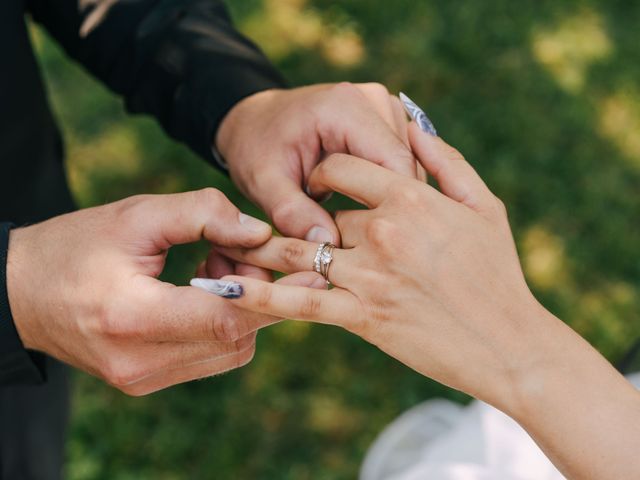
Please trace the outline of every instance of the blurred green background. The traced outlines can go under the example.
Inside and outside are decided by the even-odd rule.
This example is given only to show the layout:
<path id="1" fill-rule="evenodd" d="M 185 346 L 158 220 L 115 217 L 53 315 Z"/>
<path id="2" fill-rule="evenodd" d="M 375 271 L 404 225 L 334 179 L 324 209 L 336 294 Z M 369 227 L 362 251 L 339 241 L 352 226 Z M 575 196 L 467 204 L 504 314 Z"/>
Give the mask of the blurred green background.
<path id="1" fill-rule="evenodd" d="M 583 335 L 614 362 L 640 334 L 640 40 L 640 3 L 624 1 L 513 2 L 506 0 L 445 2 L 423 1 L 235 0 L 229 4 L 241 29 L 259 42 L 294 85 L 341 80 L 383 82 L 394 92 L 405 90 L 425 108 L 443 137 L 462 151 L 509 208 L 514 232 L 530 284 L 544 304 Z M 68 445 L 68 479 L 354 479 L 363 455 L 376 433 L 403 410 L 427 398 L 442 396 L 465 402 L 466 398 L 412 372 L 364 342 L 337 329 L 286 322 L 261 333 L 256 358 L 248 367 L 220 377 L 180 386 L 145 398 L 131 399 L 84 374 L 76 374 L 73 418 Z M 37 27 L 32 29 L 54 106 L 67 140 L 69 177 L 79 205 L 87 207 L 143 192 L 175 192 L 212 185 L 223 189 L 243 210 L 258 213 L 223 176 L 165 137 L 151 119 L 127 117 L 120 101 L 65 58 Z M 171 252 L 165 278 L 184 285 L 207 250 L 203 244 Z"/>

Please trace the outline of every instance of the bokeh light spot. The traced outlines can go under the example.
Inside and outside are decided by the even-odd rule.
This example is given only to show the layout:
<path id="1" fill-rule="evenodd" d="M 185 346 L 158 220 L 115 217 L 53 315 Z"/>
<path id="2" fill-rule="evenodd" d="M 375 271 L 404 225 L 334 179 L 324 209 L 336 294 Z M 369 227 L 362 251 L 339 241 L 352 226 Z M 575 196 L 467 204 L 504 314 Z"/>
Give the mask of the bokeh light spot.
<path id="1" fill-rule="evenodd" d="M 630 162 L 634 166 L 640 168 L 640 95 L 634 93 L 629 91 L 621 91 L 614 94 L 603 99 L 600 104 L 600 133 L 614 144 L 619 150 Z"/>
<path id="2" fill-rule="evenodd" d="M 612 51 L 612 43 L 604 27 L 601 16 L 592 10 L 584 10 L 580 12 L 574 12 L 566 19 L 554 27 L 540 29 L 533 35 L 532 48 L 535 58 L 545 67 L 560 86 L 568 92 L 577 93 L 583 88 L 589 67 L 610 55 Z"/>

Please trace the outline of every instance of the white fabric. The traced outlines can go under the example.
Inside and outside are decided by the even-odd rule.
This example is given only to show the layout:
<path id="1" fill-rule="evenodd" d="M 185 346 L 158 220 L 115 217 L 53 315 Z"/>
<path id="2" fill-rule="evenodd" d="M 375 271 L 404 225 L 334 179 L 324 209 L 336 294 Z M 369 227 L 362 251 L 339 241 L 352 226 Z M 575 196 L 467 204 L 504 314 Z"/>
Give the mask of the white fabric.
<path id="1" fill-rule="evenodd" d="M 411 463 L 391 474 L 371 467 L 392 461 L 394 457 L 402 456 L 402 442 L 397 439 L 401 425 L 406 427 L 411 421 L 413 416 L 414 425 L 420 425 L 420 416 L 443 416 L 435 412 L 442 407 L 434 404 L 429 414 L 428 402 L 421 408 L 414 408 L 401 417 L 401 424 L 392 423 L 376 442 L 370 451 L 373 455 L 365 460 L 360 480 L 559 480 L 564 478 L 522 428 L 513 420 L 498 410 L 480 401 L 474 401 L 452 420 L 449 429 L 421 445 L 418 454 L 414 455 Z M 640 390 L 640 372 L 627 378 Z M 382 459 L 376 454 L 385 452 Z M 387 431 L 394 435 L 386 435 Z"/>
<path id="2" fill-rule="evenodd" d="M 420 461 L 403 472 L 390 477 L 394 480 L 557 480 L 564 478 L 547 458 L 523 429 L 509 417 L 498 410 L 482 402 L 474 401 L 466 409 L 452 429 L 433 442 L 424 446 Z"/>

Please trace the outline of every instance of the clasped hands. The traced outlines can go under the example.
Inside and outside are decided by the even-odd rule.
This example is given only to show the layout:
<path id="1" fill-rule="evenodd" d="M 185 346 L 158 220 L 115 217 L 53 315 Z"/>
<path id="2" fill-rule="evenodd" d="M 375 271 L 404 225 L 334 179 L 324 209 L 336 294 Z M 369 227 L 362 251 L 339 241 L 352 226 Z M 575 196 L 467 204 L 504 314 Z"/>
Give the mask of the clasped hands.
<path id="1" fill-rule="evenodd" d="M 330 192 L 339 192 L 364 205 L 367 209 L 336 212 L 335 217 L 341 244 L 334 251 L 328 276 L 334 288 L 327 290 L 324 278 L 313 271 L 313 259 L 319 246 L 317 242 L 274 236 L 261 246 L 248 248 L 217 248 L 215 252 L 239 265 L 257 267 L 289 274 L 276 282 L 234 274 L 224 275 L 221 280 L 240 287 L 242 295 L 228 302 L 247 311 L 283 318 L 337 325 L 363 338 L 424 375 L 512 412 L 519 409 L 519 374 L 531 378 L 537 365 L 543 365 L 546 359 L 537 358 L 531 342 L 565 328 L 539 305 L 527 287 L 512 237 L 504 205 L 488 188 L 462 155 L 439 138 L 423 132 L 413 122 L 408 129 L 410 145 L 420 164 L 438 182 L 439 190 L 420 180 L 397 173 L 356 156 L 337 154 L 329 156 L 312 171 L 308 179 L 309 191 L 320 198 Z M 219 269 L 209 275 L 218 279 Z M 199 271 L 206 277 L 207 269 Z"/>
<path id="2" fill-rule="evenodd" d="M 25 347 L 49 354 L 97 376 L 130 395 L 142 395 L 186 381 L 228 371 L 252 360 L 257 330 L 285 318 L 335 324 L 356 333 L 423 374 L 486 400 L 509 398 L 510 379 L 520 366 L 514 360 L 524 343 L 559 326 L 537 303 L 524 282 L 504 208 L 461 155 L 439 138 L 420 131 L 415 123 L 409 124 L 399 101 L 378 84 L 340 84 L 261 92 L 242 101 L 225 117 L 215 141 L 237 186 L 267 213 L 284 237 L 273 237 L 269 225 L 240 213 L 221 193 L 213 189 L 171 195 L 139 196 L 55 218 L 11 232 L 7 269 L 7 285 L 14 321 Z M 197 272 L 200 277 L 219 278 L 242 285 L 242 297 L 223 299 L 192 287 L 178 287 L 158 280 L 170 246 L 203 239 L 213 244 L 210 256 Z M 316 248 L 323 240 L 338 244 L 329 275 L 335 288 L 326 291 L 323 278 L 310 270 Z M 339 212 L 334 219 L 315 201 L 335 190 L 369 207 L 365 210 Z M 440 191 L 426 184 L 421 176 L 422 167 L 439 182 Z M 291 274 L 272 284 L 270 269 Z"/>

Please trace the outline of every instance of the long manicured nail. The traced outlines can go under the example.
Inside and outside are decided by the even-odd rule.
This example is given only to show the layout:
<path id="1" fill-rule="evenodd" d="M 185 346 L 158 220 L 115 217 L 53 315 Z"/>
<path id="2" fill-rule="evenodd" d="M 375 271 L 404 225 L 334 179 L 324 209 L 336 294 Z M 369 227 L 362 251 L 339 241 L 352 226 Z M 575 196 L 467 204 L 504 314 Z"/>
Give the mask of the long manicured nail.
<path id="1" fill-rule="evenodd" d="M 242 285 L 236 282 L 232 282 L 220 280 L 203 278 L 195 278 L 190 281 L 190 285 L 221 297 L 230 299 L 234 299 L 242 297 L 244 293 Z"/>
<path id="2" fill-rule="evenodd" d="M 250 216 L 240 212 L 239 216 L 239 220 L 240 224 L 244 226 L 247 229 L 253 232 L 262 232 L 266 230 L 272 228 L 268 224 L 256 218 Z"/>
<path id="3" fill-rule="evenodd" d="M 408 96 L 401 92 L 399 96 L 403 104 L 405 109 L 410 116 L 410 117 L 414 119 L 422 131 L 428 133 L 433 136 L 437 136 L 437 132 L 433 124 L 423 110 L 414 103 Z"/>
<path id="4" fill-rule="evenodd" d="M 326 229 L 322 227 L 318 226 L 313 226 L 308 232 L 305 238 L 308 241 L 317 243 L 332 242 L 333 240 L 331 233 Z"/>

